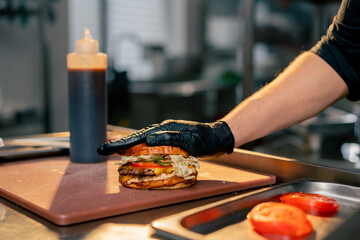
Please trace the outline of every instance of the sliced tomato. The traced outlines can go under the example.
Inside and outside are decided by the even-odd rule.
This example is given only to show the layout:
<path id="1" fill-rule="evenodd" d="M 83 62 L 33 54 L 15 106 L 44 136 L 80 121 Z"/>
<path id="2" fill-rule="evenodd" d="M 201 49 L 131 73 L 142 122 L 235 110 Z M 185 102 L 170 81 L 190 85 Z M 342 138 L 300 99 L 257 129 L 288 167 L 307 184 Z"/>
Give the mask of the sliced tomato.
<path id="1" fill-rule="evenodd" d="M 281 195 L 279 199 L 283 203 L 289 204 L 298 207 L 302 209 L 306 212 L 310 214 L 321 215 L 325 215 L 327 214 L 332 215 L 337 212 L 339 208 L 339 204 L 336 200 L 326 196 L 318 194 L 310 193 L 292 192 Z"/>
<path id="2" fill-rule="evenodd" d="M 129 165 L 134 167 L 147 168 L 161 168 L 172 167 L 172 165 L 168 166 L 163 166 L 155 162 L 129 162 Z"/>
<path id="3" fill-rule="evenodd" d="M 312 225 L 307 218 L 306 213 L 302 210 L 296 207 L 289 205 L 281 203 L 273 202 L 265 202 L 257 205 L 248 213 L 247 218 L 250 222 L 256 232 L 265 236 L 269 235 L 272 236 L 285 236 L 291 238 L 297 238 L 304 237 L 312 233 L 313 229 Z"/>

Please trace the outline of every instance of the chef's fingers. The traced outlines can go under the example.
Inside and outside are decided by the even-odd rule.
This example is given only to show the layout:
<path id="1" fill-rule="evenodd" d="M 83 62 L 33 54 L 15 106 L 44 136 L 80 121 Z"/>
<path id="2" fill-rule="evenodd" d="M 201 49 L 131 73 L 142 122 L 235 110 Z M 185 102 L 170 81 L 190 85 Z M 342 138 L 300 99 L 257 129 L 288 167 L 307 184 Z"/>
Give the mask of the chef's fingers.
<path id="1" fill-rule="evenodd" d="M 138 144 L 145 142 L 145 139 L 147 135 L 160 130 L 159 124 L 155 124 L 148 127 L 142 129 L 125 137 L 119 139 L 104 143 L 105 144 L 100 145 L 97 151 L 100 155 L 108 155 L 121 152 L 130 148 Z"/>
<path id="2" fill-rule="evenodd" d="M 120 139 L 113 141 L 104 143 L 98 147 L 97 152 L 101 155 L 108 155 L 124 151 L 125 150 L 140 143 L 145 142 L 145 139 L 143 138 L 139 138 L 135 137 L 127 138 L 128 137 Z"/>

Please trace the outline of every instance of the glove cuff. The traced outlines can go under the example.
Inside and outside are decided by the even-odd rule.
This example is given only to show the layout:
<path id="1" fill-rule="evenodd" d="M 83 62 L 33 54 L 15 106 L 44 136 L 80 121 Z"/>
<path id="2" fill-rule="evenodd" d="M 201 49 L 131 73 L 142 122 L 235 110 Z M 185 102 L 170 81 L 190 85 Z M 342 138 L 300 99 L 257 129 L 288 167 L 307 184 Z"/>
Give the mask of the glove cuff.
<path id="1" fill-rule="evenodd" d="M 222 144 L 223 146 L 222 151 L 223 149 L 226 153 L 230 154 L 232 153 L 235 146 L 235 141 L 234 136 L 230 128 L 226 122 L 221 120 L 219 120 L 215 122 L 216 128 L 219 132 L 218 133 L 221 137 L 222 135 Z"/>

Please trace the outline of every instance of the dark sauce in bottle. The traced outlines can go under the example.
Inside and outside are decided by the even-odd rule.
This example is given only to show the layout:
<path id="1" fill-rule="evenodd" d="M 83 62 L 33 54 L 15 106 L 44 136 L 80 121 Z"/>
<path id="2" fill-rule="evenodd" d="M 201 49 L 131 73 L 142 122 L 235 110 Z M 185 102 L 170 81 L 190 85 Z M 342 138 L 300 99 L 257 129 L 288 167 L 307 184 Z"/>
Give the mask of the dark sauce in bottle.
<path id="1" fill-rule="evenodd" d="M 68 69 L 69 104 L 70 144 L 70 157 L 72 162 L 81 163 L 88 163 L 101 162 L 106 160 L 106 157 L 102 156 L 97 153 L 97 148 L 106 141 L 107 107 L 106 73 L 106 69 L 96 70 L 86 69 L 76 70 Z"/>

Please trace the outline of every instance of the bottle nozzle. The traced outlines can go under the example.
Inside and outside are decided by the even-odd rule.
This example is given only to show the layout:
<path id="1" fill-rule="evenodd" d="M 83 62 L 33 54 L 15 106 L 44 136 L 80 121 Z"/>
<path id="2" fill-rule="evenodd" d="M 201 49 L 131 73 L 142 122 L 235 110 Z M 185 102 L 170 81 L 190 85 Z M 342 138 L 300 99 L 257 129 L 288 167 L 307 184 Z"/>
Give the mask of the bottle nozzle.
<path id="1" fill-rule="evenodd" d="M 91 37 L 90 30 L 86 28 L 84 29 L 83 38 L 81 39 L 76 41 L 76 53 L 78 54 L 82 54 L 87 55 L 96 54 L 98 51 L 98 42 Z"/>
<path id="2" fill-rule="evenodd" d="M 92 37 L 90 33 L 90 30 L 88 28 L 84 28 L 83 39 L 92 39 Z"/>

